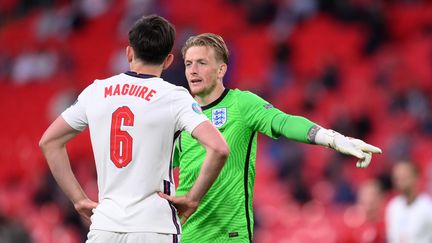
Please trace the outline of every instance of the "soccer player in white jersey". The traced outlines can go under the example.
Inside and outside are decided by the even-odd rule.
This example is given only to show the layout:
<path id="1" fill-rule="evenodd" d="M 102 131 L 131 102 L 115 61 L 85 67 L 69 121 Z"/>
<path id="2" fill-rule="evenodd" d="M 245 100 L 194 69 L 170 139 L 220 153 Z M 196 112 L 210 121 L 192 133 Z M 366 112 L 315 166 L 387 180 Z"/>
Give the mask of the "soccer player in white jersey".
<path id="1" fill-rule="evenodd" d="M 432 199 L 429 194 L 422 193 L 419 188 L 419 170 L 413 162 L 407 161 L 401 161 L 396 163 L 392 171 L 392 177 L 394 186 L 399 194 L 392 198 L 389 202 L 386 208 L 386 222 L 387 243 L 432 243 Z"/>
<path id="2" fill-rule="evenodd" d="M 175 31 L 172 25 L 161 17 L 153 15 L 140 18 L 129 31 L 129 45 L 126 50 L 130 71 L 102 80 L 96 80 L 79 95 L 76 103 L 64 111 L 46 130 L 40 141 L 40 146 L 47 160 L 50 170 L 59 185 L 72 202 L 75 208 L 84 219 L 91 221 L 87 243 L 102 242 L 177 242 L 180 234 L 180 218 L 184 222 L 196 209 L 202 198 L 217 177 L 229 154 L 228 146 L 219 132 L 208 120 L 186 89 L 168 83 L 160 78 L 162 71 L 170 66 L 174 57 L 171 53 L 175 36 Z M 192 134 L 208 151 L 196 183 L 186 196 L 176 197 L 176 206 L 160 196 L 162 192 L 174 196 L 175 187 L 172 176 L 171 154 L 176 134 L 183 130 Z M 98 203 L 89 199 L 72 172 L 65 145 L 88 125 L 90 132 L 90 136 L 96 164 L 98 189 Z"/>

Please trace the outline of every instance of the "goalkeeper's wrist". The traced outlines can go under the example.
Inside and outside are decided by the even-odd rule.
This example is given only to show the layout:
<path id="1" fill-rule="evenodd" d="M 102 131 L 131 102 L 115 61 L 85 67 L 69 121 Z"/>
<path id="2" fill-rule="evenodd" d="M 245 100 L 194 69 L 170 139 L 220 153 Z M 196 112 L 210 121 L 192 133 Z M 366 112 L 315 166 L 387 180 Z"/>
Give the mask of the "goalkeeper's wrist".
<path id="1" fill-rule="evenodd" d="M 340 134 L 330 129 L 326 129 L 316 125 L 310 129 L 308 135 L 308 139 L 311 143 L 324 146 L 331 148 L 335 148 L 335 137 L 338 136 L 343 136 Z"/>

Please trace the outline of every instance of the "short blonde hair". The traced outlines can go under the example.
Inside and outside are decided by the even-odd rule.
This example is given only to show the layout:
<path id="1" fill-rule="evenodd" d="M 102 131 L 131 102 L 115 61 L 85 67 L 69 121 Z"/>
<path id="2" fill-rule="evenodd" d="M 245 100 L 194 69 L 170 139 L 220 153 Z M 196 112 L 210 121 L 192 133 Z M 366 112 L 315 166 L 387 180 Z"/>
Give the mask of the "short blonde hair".
<path id="1" fill-rule="evenodd" d="M 210 33 L 203 33 L 203 34 L 192 36 L 187 40 L 182 49 L 182 55 L 184 60 L 186 52 L 190 47 L 196 46 L 200 46 L 213 47 L 214 50 L 216 55 L 216 59 L 222 61 L 226 64 L 228 63 L 229 53 L 228 49 L 222 37 L 216 34 Z"/>

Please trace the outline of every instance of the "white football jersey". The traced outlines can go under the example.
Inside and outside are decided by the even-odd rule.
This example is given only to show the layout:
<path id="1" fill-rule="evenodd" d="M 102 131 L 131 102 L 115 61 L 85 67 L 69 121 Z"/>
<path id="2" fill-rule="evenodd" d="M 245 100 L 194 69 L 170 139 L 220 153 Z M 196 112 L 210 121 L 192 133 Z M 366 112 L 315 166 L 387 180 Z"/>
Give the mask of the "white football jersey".
<path id="1" fill-rule="evenodd" d="M 391 199 L 386 209 L 386 220 L 387 242 L 392 243 L 432 243 L 432 200 L 430 196 L 426 194 L 419 194 L 412 203 L 408 205 L 406 200 L 403 196 L 399 195 Z"/>
<path id="2" fill-rule="evenodd" d="M 164 192 L 174 196 L 175 185 L 173 181 L 171 160 L 175 134 L 179 131 L 185 130 L 191 133 L 195 127 L 208 119 L 202 113 L 199 106 L 185 88 L 173 85 L 160 78 L 148 75 L 138 74 L 130 71 L 104 80 L 97 80 L 86 88 L 78 97 L 77 102 L 63 112 L 62 116 L 71 127 L 80 131 L 89 126 L 92 146 L 96 164 L 99 195 L 99 204 L 91 218 L 92 222 L 90 229 L 95 229 L 119 232 L 152 232 L 174 234 L 180 234 L 180 225 L 175 208 L 166 200 L 158 196 L 157 192 Z"/>

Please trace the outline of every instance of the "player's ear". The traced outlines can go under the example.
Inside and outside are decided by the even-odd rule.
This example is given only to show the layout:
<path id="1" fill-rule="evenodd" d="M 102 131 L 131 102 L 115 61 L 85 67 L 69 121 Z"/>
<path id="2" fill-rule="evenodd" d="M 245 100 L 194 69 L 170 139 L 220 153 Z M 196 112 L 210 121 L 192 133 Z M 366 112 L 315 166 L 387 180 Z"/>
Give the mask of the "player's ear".
<path id="1" fill-rule="evenodd" d="M 218 74 L 218 78 L 222 79 L 224 76 L 227 70 L 227 64 L 223 63 L 219 66 Z"/>
<path id="2" fill-rule="evenodd" d="M 163 66 L 163 68 L 164 70 L 168 68 L 172 63 L 174 59 L 174 55 L 170 53 L 169 55 L 168 53 L 168 55 L 164 61 Z"/>
<path id="3" fill-rule="evenodd" d="M 129 46 L 127 46 L 126 49 L 126 54 L 128 62 L 129 63 L 131 63 L 133 60 L 134 54 L 133 49 Z"/>

